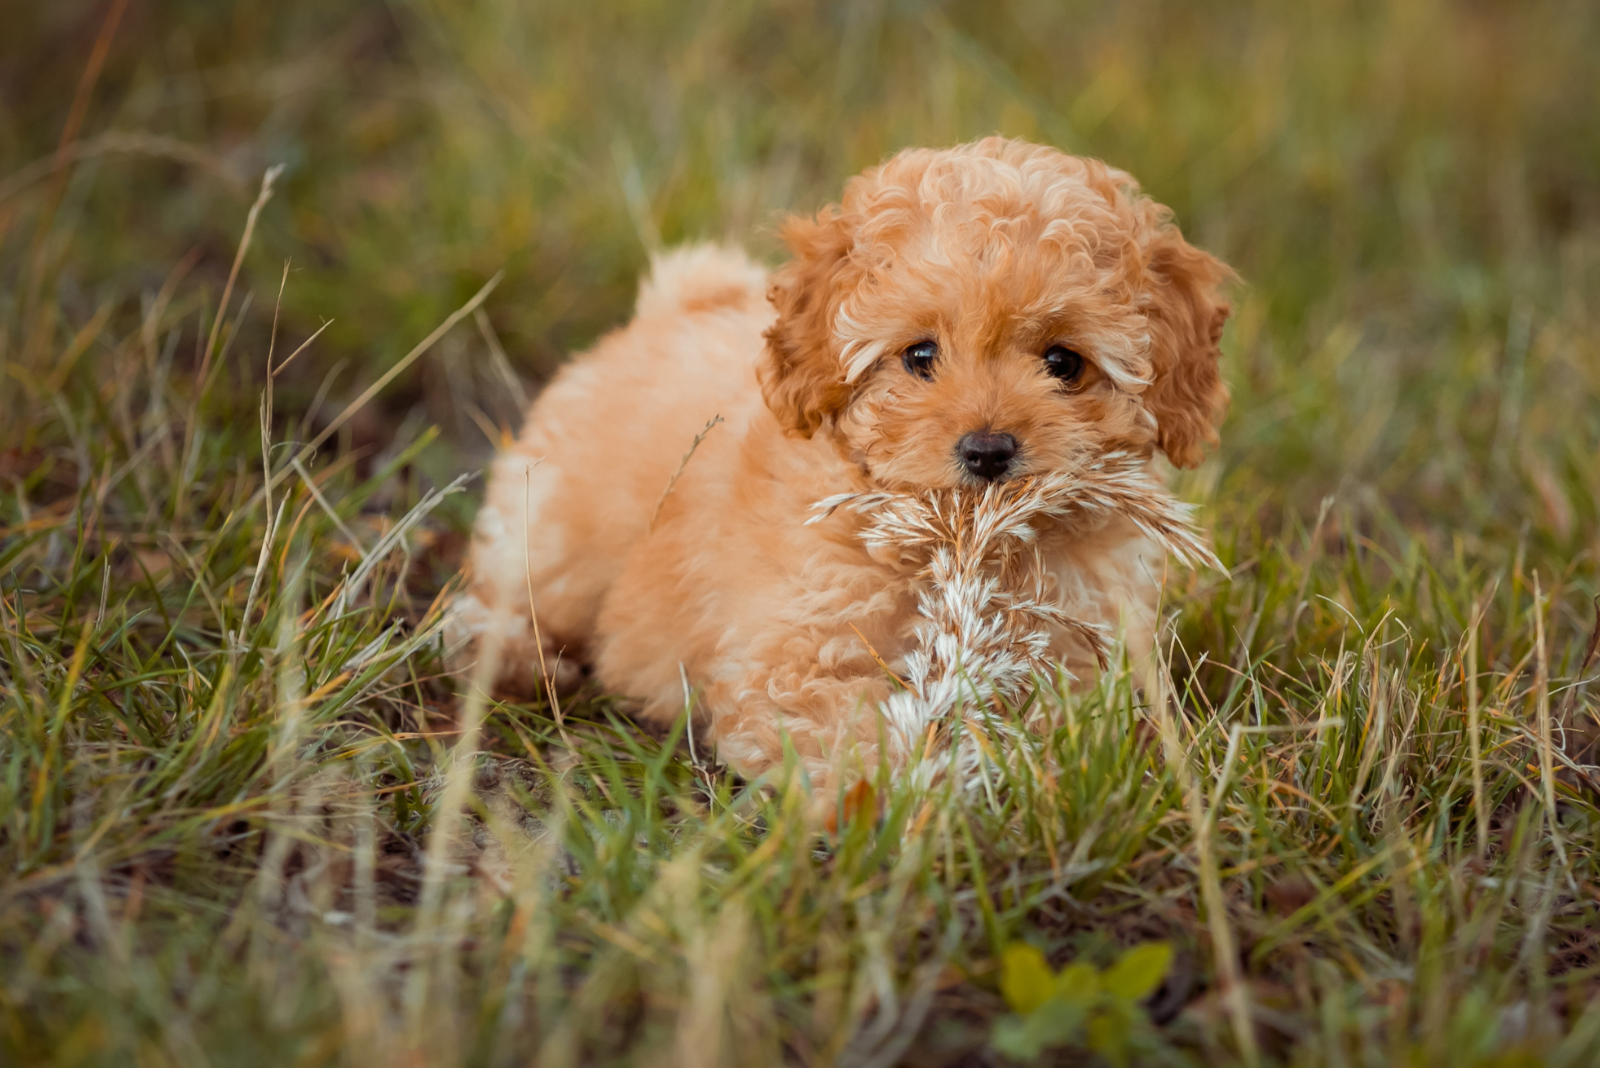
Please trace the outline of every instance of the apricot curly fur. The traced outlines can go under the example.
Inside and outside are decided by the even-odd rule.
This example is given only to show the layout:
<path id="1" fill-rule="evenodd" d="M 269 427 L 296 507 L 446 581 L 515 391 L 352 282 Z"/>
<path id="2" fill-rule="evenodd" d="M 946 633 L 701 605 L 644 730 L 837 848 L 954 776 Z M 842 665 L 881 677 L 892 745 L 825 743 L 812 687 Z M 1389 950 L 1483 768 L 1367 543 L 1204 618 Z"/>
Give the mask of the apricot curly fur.
<path id="1" fill-rule="evenodd" d="M 981 495 L 982 481 L 959 457 L 957 443 L 971 431 L 1013 435 L 1017 446 L 1003 476 L 1037 485 L 1087 470 L 1111 456 L 1158 492 L 1157 453 L 1182 467 L 1199 462 L 1227 402 L 1217 363 L 1229 268 L 1185 242 L 1165 209 L 1141 194 L 1131 176 L 1101 163 L 1018 141 L 992 138 L 948 149 L 911 149 L 849 181 L 840 202 L 782 229 L 793 258 L 770 275 L 737 250 L 707 245 L 676 250 L 655 258 L 632 321 L 568 365 L 536 400 L 521 438 L 497 458 L 474 536 L 468 589 L 454 607 L 448 640 L 455 662 L 470 662 L 476 640 L 495 618 L 515 618 L 501 687 L 526 694 L 539 685 L 533 615 L 558 687 L 572 686 L 589 670 L 607 690 L 634 698 L 641 719 L 667 723 L 685 714 L 684 678 L 693 686 L 698 730 L 738 772 L 755 778 L 797 754 L 824 808 L 856 769 L 903 758 L 905 745 L 886 741 L 884 706 L 924 648 L 930 575 L 904 565 L 900 548 L 868 535 L 874 518 L 850 507 L 814 513 L 815 502 L 844 495 Z M 1098 672 L 1104 635 L 1119 638 L 1133 658 L 1148 654 L 1169 540 L 1121 508 L 1040 521 L 1028 547 L 1033 625 L 1018 640 L 1081 680 Z M 1041 354 L 1054 345 L 1082 354 L 1084 373 L 1067 384 L 1049 375 Z M 918 341 L 938 346 L 928 378 L 906 373 L 900 353 Z M 722 420 L 682 462 L 691 442 L 719 415 Z"/>

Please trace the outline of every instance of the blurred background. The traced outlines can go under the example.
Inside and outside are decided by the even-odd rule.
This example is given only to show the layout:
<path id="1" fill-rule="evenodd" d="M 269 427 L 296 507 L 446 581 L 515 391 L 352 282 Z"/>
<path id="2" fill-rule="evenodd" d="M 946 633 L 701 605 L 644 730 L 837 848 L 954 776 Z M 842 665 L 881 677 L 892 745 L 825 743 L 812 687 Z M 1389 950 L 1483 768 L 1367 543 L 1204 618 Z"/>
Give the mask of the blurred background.
<path id="1" fill-rule="evenodd" d="M 194 301 L 214 307 L 264 169 L 285 164 L 277 196 L 263 213 L 240 285 L 254 296 L 228 373 L 242 396 L 256 389 L 283 263 L 282 344 L 296 345 L 328 319 L 333 325 L 279 382 L 274 403 L 282 420 L 340 408 L 498 271 L 506 272 L 480 323 L 465 322 L 389 388 L 353 432 L 374 450 L 437 424 L 443 435 L 422 461 L 433 478 L 481 465 L 528 395 L 571 353 L 624 319 L 650 249 L 696 238 L 735 240 L 775 263 L 780 213 L 816 210 L 854 173 L 906 145 L 940 145 L 1000 132 L 1103 158 L 1134 173 L 1194 240 L 1235 265 L 1243 279 L 1224 349 L 1235 398 L 1222 449 L 1184 488 L 1241 520 L 1313 513 L 1326 493 L 1371 501 L 1443 552 L 1537 538 L 1571 561 L 1600 555 L 1600 345 L 1600 7 L 1589 0 L 1232 3 L 882 0 L 559 0 L 238 0 L 11 0 L 0 39 L 0 310 L 13 358 L 43 332 L 68 339 L 102 312 L 134 321 L 179 267 Z"/>

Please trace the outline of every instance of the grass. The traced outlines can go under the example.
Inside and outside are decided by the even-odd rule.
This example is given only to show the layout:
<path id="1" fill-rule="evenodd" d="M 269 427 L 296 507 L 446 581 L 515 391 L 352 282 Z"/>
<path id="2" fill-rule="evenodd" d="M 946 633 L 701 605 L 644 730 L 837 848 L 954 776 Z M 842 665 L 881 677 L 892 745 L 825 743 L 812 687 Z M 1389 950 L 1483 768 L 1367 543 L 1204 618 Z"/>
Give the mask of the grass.
<path id="1" fill-rule="evenodd" d="M 1592 652 L 1600 542 L 1600 102 L 1600 16 L 1590 4 L 867 3 L 523 5 L 498 1 L 158 6 L 32 5 L 0 48 L 0 890 L 0 1060 L 21 1064 L 1000 1064 L 988 1038 L 1007 1011 L 999 961 L 1015 942 L 1104 970 L 1134 943 L 1165 940 L 1175 955 L 1130 1053 L 1138 1063 L 1586 1065 L 1600 1058 L 1600 790 Z M 446 494 L 516 422 L 518 394 L 624 314 L 647 250 L 690 237 L 731 236 L 773 256 L 772 212 L 820 205 L 847 175 L 905 143 L 943 143 L 997 130 L 1103 156 L 1131 170 L 1246 279 L 1224 347 L 1236 398 L 1220 452 L 1178 486 L 1202 505 L 1229 573 L 1182 575 L 1169 586 L 1168 685 L 1137 689 L 1119 673 L 1088 694 L 1040 693 L 1048 720 L 973 799 L 879 783 L 884 812 L 821 837 L 806 828 L 797 782 L 757 790 L 697 763 L 679 737 L 642 734 L 600 693 L 555 708 L 464 701 L 438 662 L 438 616 L 482 482 Z M 287 165 L 239 250 L 264 170 Z M 502 270 L 477 312 L 456 315 Z"/>

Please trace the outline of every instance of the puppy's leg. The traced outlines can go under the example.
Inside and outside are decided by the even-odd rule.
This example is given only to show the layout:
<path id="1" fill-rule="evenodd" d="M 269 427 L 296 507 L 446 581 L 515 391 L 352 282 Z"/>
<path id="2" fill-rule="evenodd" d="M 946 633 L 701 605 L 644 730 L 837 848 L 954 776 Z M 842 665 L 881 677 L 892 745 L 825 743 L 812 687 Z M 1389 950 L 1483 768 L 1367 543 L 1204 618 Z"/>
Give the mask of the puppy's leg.
<path id="1" fill-rule="evenodd" d="M 456 673 L 467 674 L 489 629 L 499 629 L 502 641 L 495 690 L 523 700 L 542 695 L 546 679 L 561 693 L 573 689 L 583 680 L 583 658 L 597 607 L 609 577 L 603 562 L 585 554 L 580 503 L 563 494 L 571 474 L 540 456 L 543 435 L 534 431 L 496 459 L 485 504 L 477 517 L 466 591 L 453 603 L 446 631 L 447 658 Z"/>
<path id="2" fill-rule="evenodd" d="M 598 674 L 607 688 L 644 699 L 638 717 L 666 726 L 682 717 L 690 696 L 720 758 L 748 779 L 781 770 L 791 752 L 809 782 L 817 813 L 830 812 L 839 789 L 898 756 L 897 740 L 886 736 L 879 709 L 893 685 L 879 657 L 893 665 L 906 646 L 915 603 L 907 581 L 874 565 L 850 543 L 819 544 L 812 530 L 796 524 L 791 536 L 804 550 L 805 565 L 776 571 L 751 538 L 735 537 L 709 548 L 687 529 L 662 531 L 633 555 L 608 597 L 599 620 Z M 695 693 L 683 693 L 685 678 Z"/>
<path id="3" fill-rule="evenodd" d="M 1164 550 L 1123 520 L 1115 520 L 1089 537 L 1045 539 L 1042 544 L 1056 598 L 1070 618 L 1102 626 L 1121 653 L 1113 651 L 1113 662 L 1125 656 L 1135 683 L 1142 683 L 1153 661 L 1154 643 L 1163 579 L 1167 564 Z M 1074 631 L 1062 629 L 1053 636 L 1052 653 L 1078 680 L 1076 686 L 1092 686 L 1100 673 L 1100 666 L 1093 652 Z"/>
<path id="4" fill-rule="evenodd" d="M 714 683 L 702 693 L 703 707 L 712 715 L 712 737 L 718 757 L 750 780 L 782 770 L 791 752 L 812 793 L 808 809 L 813 818 L 825 819 L 833 814 L 842 794 L 854 782 L 872 777 L 882 759 L 898 765 L 903 754 L 879 715 L 879 707 L 891 692 L 887 679 L 855 673 L 832 677 L 811 672 L 799 687 L 791 687 L 801 665 L 785 665 L 774 672 L 758 669 L 747 676 Z"/>

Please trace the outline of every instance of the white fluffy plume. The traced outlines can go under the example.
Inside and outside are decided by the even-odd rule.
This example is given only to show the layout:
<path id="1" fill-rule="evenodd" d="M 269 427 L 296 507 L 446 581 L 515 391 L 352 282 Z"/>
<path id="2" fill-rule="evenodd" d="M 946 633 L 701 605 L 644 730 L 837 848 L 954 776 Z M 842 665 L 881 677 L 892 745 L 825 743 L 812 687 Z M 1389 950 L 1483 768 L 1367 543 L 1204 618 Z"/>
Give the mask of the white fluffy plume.
<path id="1" fill-rule="evenodd" d="M 813 523 L 842 508 L 864 516 L 860 537 L 876 551 L 895 553 L 920 576 L 916 647 L 904 660 L 903 690 L 893 693 L 883 708 L 892 747 L 902 761 L 928 743 L 959 714 L 1022 701 L 1036 676 L 1054 674 L 1049 654 L 1052 629 L 1073 631 L 1104 665 L 1109 652 L 1109 636 L 1101 626 L 1071 618 L 1051 596 L 1035 543 L 1045 527 L 1123 516 L 1186 566 L 1221 566 L 1193 523 L 1192 507 L 1176 501 L 1149 471 L 1146 459 L 1113 451 L 1071 471 L 966 488 L 909 494 L 880 492 L 837 495 L 818 502 Z M 957 761 L 969 784 L 983 753 L 969 730 Z"/>

